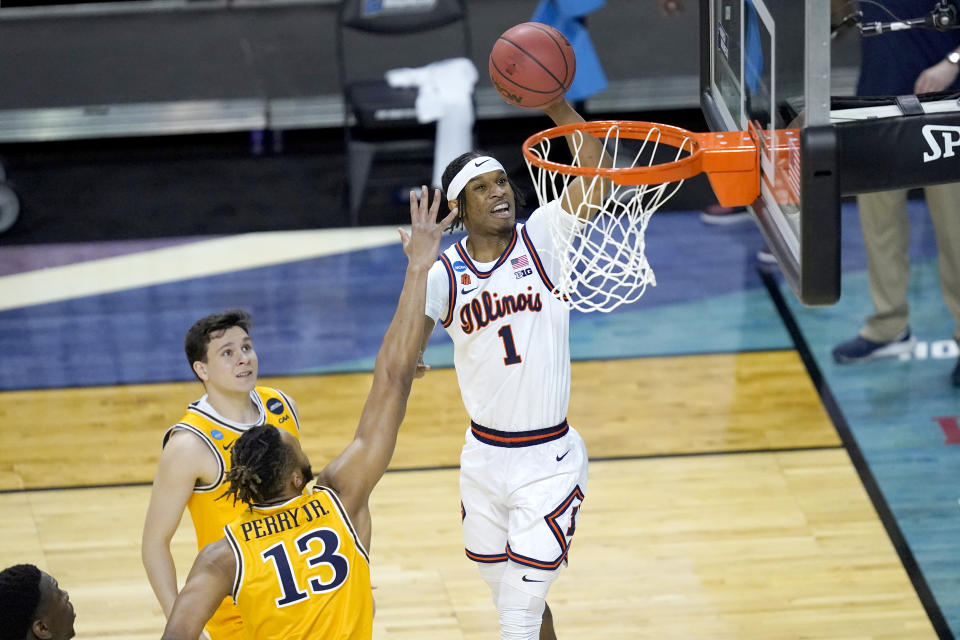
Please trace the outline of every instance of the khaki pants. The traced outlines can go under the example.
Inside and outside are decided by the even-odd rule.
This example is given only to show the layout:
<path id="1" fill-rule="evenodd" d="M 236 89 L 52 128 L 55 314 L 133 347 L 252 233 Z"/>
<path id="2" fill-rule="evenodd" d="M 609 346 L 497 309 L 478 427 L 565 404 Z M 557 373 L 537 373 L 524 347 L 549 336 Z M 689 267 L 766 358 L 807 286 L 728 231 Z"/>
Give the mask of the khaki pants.
<path id="1" fill-rule="evenodd" d="M 909 321 L 907 290 L 909 274 L 909 218 L 906 206 L 907 190 L 896 190 L 861 195 L 857 197 L 860 221 L 867 252 L 869 285 L 875 313 L 867 318 L 865 326 L 860 333 L 864 337 L 875 342 L 890 342 L 907 328 Z M 954 338 L 960 342 L 960 183 L 924 187 L 924 195 L 934 226 L 938 249 L 939 277 L 945 303 L 955 321 Z"/>

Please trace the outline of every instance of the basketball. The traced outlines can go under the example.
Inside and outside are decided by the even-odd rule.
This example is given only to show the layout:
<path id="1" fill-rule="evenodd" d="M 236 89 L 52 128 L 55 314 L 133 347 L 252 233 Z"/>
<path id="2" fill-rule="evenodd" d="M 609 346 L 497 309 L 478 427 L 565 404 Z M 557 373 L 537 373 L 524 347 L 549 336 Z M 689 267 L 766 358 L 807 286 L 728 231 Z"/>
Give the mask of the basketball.
<path id="1" fill-rule="evenodd" d="M 576 60 L 572 46 L 564 35 L 549 25 L 533 22 L 527 22 L 512 27 L 503 33 L 494 44 L 489 59 L 489 73 L 492 83 L 500 94 L 508 103 L 527 108 L 536 108 L 546 105 L 567 92 L 574 78 L 576 70 Z"/>

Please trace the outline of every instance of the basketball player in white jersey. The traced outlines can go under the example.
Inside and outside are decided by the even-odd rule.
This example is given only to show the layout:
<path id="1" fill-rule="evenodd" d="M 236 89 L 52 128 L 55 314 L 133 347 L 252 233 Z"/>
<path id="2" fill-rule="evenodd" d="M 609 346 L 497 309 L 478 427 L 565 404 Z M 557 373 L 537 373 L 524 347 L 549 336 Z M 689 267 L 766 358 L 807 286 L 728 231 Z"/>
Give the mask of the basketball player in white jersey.
<path id="1" fill-rule="evenodd" d="M 586 488 L 587 455 L 582 438 L 566 421 L 570 375 L 568 307 L 551 293 L 560 267 L 547 225 L 550 217 L 571 225 L 580 223 L 575 215 L 592 208 L 579 206 L 584 200 L 599 204 L 610 184 L 598 181 L 588 190 L 590 178 L 577 178 L 557 199 L 535 210 L 525 224 L 516 222 L 517 194 L 499 161 L 482 153 L 473 151 L 452 161 L 443 174 L 442 187 L 451 209 L 458 206 L 467 237 L 445 250 L 429 274 L 423 346 L 438 320 L 449 333 L 455 345 L 454 360 L 464 405 L 471 419 L 461 457 L 460 487 L 466 556 L 476 562 L 497 606 L 502 639 L 555 639 L 551 613 L 545 602 L 547 591 L 565 563 Z M 579 152 L 581 166 L 613 166 L 600 141 L 586 135 Z M 563 97 L 542 109 L 558 125 L 584 121 Z"/>

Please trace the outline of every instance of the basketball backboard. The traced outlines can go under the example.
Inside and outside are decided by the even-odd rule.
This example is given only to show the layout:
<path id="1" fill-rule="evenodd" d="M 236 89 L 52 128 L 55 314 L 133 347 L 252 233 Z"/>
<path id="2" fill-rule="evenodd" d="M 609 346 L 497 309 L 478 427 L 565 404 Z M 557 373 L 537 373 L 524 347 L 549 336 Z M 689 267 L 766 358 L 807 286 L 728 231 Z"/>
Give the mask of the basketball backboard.
<path id="1" fill-rule="evenodd" d="M 805 305 L 824 305 L 836 303 L 840 292 L 840 192 L 836 166 L 836 133 L 830 125 L 830 0 L 700 0 L 701 83 L 701 105 L 709 127 L 715 131 L 752 131 L 761 153 L 761 194 L 750 208 L 787 281 Z"/>

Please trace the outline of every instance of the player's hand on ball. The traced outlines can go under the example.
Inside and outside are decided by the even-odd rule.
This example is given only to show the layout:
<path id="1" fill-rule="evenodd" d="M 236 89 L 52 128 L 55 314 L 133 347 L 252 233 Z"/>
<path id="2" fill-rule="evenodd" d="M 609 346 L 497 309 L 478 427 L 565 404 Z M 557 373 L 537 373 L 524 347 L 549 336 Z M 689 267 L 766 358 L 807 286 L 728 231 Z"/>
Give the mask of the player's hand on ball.
<path id="1" fill-rule="evenodd" d="M 567 92 L 573 82 L 576 71 L 576 58 L 572 45 L 560 31 L 551 26 L 535 22 L 526 22 L 512 27 L 503 33 L 494 44 L 489 57 L 488 68 L 492 84 L 506 102 L 524 108 L 542 108 Z"/>

